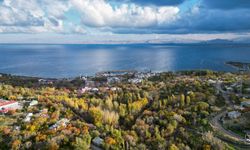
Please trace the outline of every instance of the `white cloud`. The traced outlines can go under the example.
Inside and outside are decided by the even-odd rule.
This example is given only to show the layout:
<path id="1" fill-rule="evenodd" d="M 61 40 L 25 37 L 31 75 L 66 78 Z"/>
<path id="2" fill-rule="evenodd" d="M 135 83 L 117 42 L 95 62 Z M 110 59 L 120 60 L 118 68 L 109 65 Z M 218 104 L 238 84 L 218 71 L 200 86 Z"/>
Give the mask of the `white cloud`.
<path id="1" fill-rule="evenodd" d="M 48 15 L 63 19 L 64 15 L 64 13 L 70 9 L 71 8 L 71 4 L 70 1 L 66 0 L 43 0 L 42 3 L 43 3 L 42 6 L 46 8 L 43 9 L 46 10 Z"/>
<path id="2" fill-rule="evenodd" d="M 64 14 L 70 7 L 69 1 L 61 0 L 42 0 L 44 1 L 36 0 L 4 0 L 0 6 L 0 31 L 3 32 L 9 32 L 7 33 L 16 32 L 34 33 L 41 32 L 62 32 L 64 31 L 63 26 L 64 21 L 63 20 L 63 16 Z"/>
<path id="3" fill-rule="evenodd" d="M 82 27 L 78 25 L 77 27 L 76 25 L 73 31 L 73 33 L 78 33 L 83 34 L 81 33 L 86 33 L 86 32 Z"/>
<path id="4" fill-rule="evenodd" d="M 82 16 L 82 20 L 83 24 L 94 27 L 134 27 L 138 28 L 141 27 L 158 26 L 165 25 L 175 20 L 178 16 L 179 8 L 177 7 L 172 7 L 170 6 L 164 7 L 144 6 L 146 7 L 139 6 L 135 4 L 122 4 L 119 6 L 111 6 L 107 1 L 103 0 L 71 0 L 73 6 L 78 9 Z"/>

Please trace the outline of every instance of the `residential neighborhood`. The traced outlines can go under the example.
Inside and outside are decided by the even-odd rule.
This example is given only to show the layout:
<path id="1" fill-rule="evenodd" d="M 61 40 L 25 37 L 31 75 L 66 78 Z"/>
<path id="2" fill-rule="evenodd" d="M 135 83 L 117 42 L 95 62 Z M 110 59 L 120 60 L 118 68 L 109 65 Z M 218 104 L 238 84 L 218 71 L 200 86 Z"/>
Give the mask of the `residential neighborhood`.
<path id="1" fill-rule="evenodd" d="M 241 85 L 240 79 L 233 74 L 222 74 L 210 71 L 205 72 L 150 73 L 150 72 L 123 73 L 116 76 L 108 74 L 101 76 L 78 77 L 74 79 L 59 79 L 50 84 L 38 84 L 40 78 L 35 82 L 33 88 L 21 88 L 10 85 L 1 84 L 0 87 L 1 104 L 0 129 L 4 134 L 2 136 L 9 140 L 5 146 L 15 146 L 15 139 L 12 139 L 12 134 L 17 134 L 23 138 L 17 140 L 22 141 L 26 144 L 18 144 L 18 147 L 28 148 L 38 148 L 40 144 L 45 142 L 48 147 L 55 145 L 60 147 L 65 143 L 69 143 L 65 146 L 73 148 L 84 146 L 96 150 L 108 149 L 117 147 L 127 149 L 136 148 L 140 141 L 130 141 L 136 138 L 144 140 L 150 137 L 154 139 L 157 135 L 159 139 L 155 141 L 164 140 L 160 138 L 165 136 L 171 138 L 175 131 L 180 132 L 186 132 L 189 136 L 197 135 L 197 139 L 208 140 L 207 134 L 213 133 L 212 138 L 218 142 L 210 145 L 217 148 L 224 147 L 249 147 L 249 112 L 250 114 L 249 96 L 246 89 L 250 87 L 248 81 L 250 78 L 246 75 L 241 75 L 241 79 L 244 78 Z M 201 142 L 189 146 L 202 148 L 205 144 Z M 191 139 L 176 135 L 185 142 Z M 145 146 L 152 147 L 152 142 L 145 142 Z M 30 143 L 29 139 L 34 137 L 31 136 L 35 134 L 34 142 Z M 226 143 L 225 140 L 234 143 L 233 145 Z M 166 132 L 167 136 L 158 132 Z M 178 145 L 174 140 L 170 142 Z M 198 125 L 200 129 L 194 128 Z M 11 92 L 6 93 L 6 89 Z M 130 131 L 126 131 L 122 128 L 124 128 Z"/>

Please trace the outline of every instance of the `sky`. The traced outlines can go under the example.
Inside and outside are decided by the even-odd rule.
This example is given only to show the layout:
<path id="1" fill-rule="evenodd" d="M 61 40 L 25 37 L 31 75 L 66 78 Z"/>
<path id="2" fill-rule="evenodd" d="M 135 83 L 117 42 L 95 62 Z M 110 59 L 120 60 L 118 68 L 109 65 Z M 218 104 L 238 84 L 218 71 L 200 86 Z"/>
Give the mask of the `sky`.
<path id="1" fill-rule="evenodd" d="M 151 42 L 155 43 L 172 42 L 193 42 L 210 40 L 215 39 L 242 40 L 246 40 L 250 39 L 250 0 L 0 0 L 0 43 L 122 43 Z"/>

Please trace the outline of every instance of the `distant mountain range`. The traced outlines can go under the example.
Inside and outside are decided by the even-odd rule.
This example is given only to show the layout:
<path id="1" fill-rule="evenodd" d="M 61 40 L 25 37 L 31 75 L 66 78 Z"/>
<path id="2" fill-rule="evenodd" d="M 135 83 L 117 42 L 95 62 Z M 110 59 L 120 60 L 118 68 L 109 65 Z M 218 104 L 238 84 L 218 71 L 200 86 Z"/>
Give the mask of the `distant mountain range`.
<path id="1" fill-rule="evenodd" d="M 203 41 L 199 43 L 208 44 L 231 44 L 236 42 L 232 40 L 222 39 L 215 39 L 213 40 Z"/>

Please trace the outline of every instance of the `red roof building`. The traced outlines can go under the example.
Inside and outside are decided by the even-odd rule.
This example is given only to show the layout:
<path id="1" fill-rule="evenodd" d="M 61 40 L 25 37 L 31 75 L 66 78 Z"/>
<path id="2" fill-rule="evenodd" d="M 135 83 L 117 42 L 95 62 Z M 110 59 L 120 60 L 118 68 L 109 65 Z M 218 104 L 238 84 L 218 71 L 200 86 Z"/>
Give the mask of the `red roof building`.
<path id="1" fill-rule="evenodd" d="M 22 108 L 21 107 L 18 102 L 12 100 L 10 101 L 0 99 L 0 112 L 5 113 L 6 113 L 10 110 L 14 110 Z"/>

